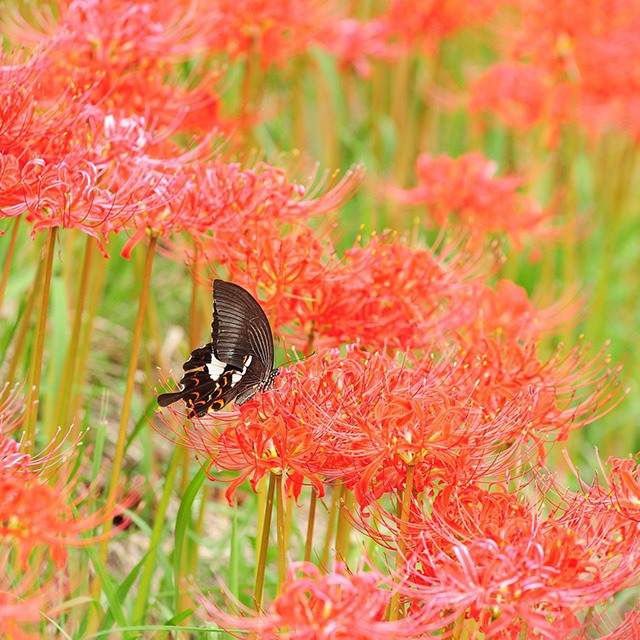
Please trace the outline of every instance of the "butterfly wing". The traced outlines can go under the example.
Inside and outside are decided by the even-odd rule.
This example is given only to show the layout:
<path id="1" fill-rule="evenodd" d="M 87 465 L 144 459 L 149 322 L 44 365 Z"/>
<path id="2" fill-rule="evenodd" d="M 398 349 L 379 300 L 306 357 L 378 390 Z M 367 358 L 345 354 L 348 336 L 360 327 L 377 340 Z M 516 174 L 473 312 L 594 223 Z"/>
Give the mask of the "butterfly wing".
<path id="1" fill-rule="evenodd" d="M 272 332 L 267 317 L 257 301 L 243 287 L 221 280 L 214 280 L 214 304 L 212 330 L 212 342 L 193 351 L 189 359 L 183 366 L 185 372 L 180 382 L 180 391 L 158 395 L 158 405 L 166 406 L 182 398 L 189 410 L 188 418 L 204 416 L 209 410 L 218 411 L 235 398 L 236 405 L 242 405 L 254 396 L 259 389 L 264 389 L 271 385 L 275 373 L 273 369 L 274 352 Z"/>
<path id="2" fill-rule="evenodd" d="M 235 284 L 221 280 L 215 280 L 213 286 L 214 307 L 213 311 L 212 338 L 216 358 L 235 367 L 240 371 L 244 368 L 246 355 L 251 355 L 253 359 L 247 372 L 252 374 L 248 377 L 258 376 L 260 381 L 265 381 L 273 368 L 274 356 L 274 348 L 272 332 L 265 312 L 249 292 Z"/>

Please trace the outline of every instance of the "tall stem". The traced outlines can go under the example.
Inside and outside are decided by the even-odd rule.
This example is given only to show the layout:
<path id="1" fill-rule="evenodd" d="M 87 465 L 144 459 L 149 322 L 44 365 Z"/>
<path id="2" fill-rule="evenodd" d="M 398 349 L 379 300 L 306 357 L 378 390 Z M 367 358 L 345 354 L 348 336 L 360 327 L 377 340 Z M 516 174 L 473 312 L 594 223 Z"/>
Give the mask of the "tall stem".
<path id="1" fill-rule="evenodd" d="M 259 557 L 263 532 L 266 501 L 266 478 L 262 477 L 258 482 L 257 487 L 257 507 L 256 505 L 257 516 L 255 546 L 255 558 Z M 257 576 L 258 566 L 256 562 L 254 580 Z"/>
<path id="2" fill-rule="evenodd" d="M 318 492 L 315 486 L 312 486 L 311 491 L 311 499 L 310 503 L 306 538 L 304 560 L 306 562 L 310 562 L 312 550 L 316 508 L 318 495 Z"/>
<path id="3" fill-rule="evenodd" d="M 325 535 L 325 541 L 321 559 L 321 565 L 326 568 L 329 558 L 329 556 L 337 511 L 342 498 L 344 486 L 342 485 L 339 487 L 334 487 L 333 497 L 327 525 L 327 529 Z"/>
<path id="4" fill-rule="evenodd" d="M 400 538 L 398 544 L 398 550 L 396 560 L 396 569 L 397 571 L 404 560 L 406 549 L 404 534 L 406 533 L 410 510 L 411 501 L 413 490 L 413 484 L 415 468 L 415 464 L 408 464 L 407 471 L 407 475 L 404 492 L 400 522 Z M 389 618 L 391 622 L 400 618 L 399 592 L 395 591 L 391 601 Z M 395 581 L 399 581 L 397 575 Z"/>
<path id="5" fill-rule="evenodd" d="M 5 258 L 2 274 L 2 278 L 0 282 L 0 310 L 1 312 L 6 287 L 13 255 L 15 248 L 20 221 L 22 216 L 18 216 L 15 220 L 7 254 Z"/>
<path id="6" fill-rule="evenodd" d="M 72 330 L 66 355 L 62 377 L 55 409 L 55 425 L 66 425 L 69 420 L 68 411 L 73 385 L 80 335 L 89 279 L 94 252 L 94 240 L 91 236 L 87 236 L 81 279 L 76 300 Z"/>
<path id="7" fill-rule="evenodd" d="M 99 259 L 98 261 L 94 261 L 90 276 L 90 284 L 87 302 L 85 306 L 86 312 L 83 317 L 77 352 L 75 370 L 74 374 L 76 383 L 71 389 L 71 397 L 69 409 L 67 415 L 72 419 L 79 412 L 84 396 L 79 389 L 84 383 L 89 358 L 93 325 L 99 306 L 106 269 L 108 263 L 106 259 Z"/>
<path id="8" fill-rule="evenodd" d="M 345 488 L 340 500 L 338 515 L 338 524 L 336 534 L 336 558 L 340 560 L 345 560 L 348 552 L 348 548 L 350 525 L 347 517 L 350 507 L 351 492 Z"/>
<path id="9" fill-rule="evenodd" d="M 147 303 L 154 256 L 157 239 L 152 237 L 147 248 L 142 286 L 140 294 L 139 305 L 134 334 L 133 342 L 130 353 L 129 366 L 120 422 L 107 499 L 107 503 L 111 503 L 117 491 L 123 459 L 126 440 L 127 428 L 138 360 L 146 307 Z M 104 540 L 100 550 L 103 563 L 107 554 L 108 540 Z M 109 522 L 105 526 L 105 532 L 110 528 Z"/>
<path id="10" fill-rule="evenodd" d="M 13 353 L 7 371 L 5 378 L 8 382 L 14 382 L 17 368 L 20 361 L 24 353 L 25 342 L 29 331 L 32 316 L 36 305 L 37 295 L 44 267 L 44 263 L 40 262 L 36 275 L 34 279 L 34 284 L 29 294 L 26 306 L 20 319 L 20 327 L 16 338 L 13 343 Z"/>
<path id="11" fill-rule="evenodd" d="M 285 504 L 283 495 L 282 474 L 276 474 L 276 504 L 277 526 L 277 539 L 278 561 L 278 591 L 282 586 L 286 578 L 286 549 L 285 526 Z"/>
<path id="12" fill-rule="evenodd" d="M 29 453 L 33 451 L 35 430 L 39 408 L 35 404 L 39 399 L 43 355 L 50 288 L 58 227 L 53 227 L 49 230 L 47 242 L 45 262 L 45 270 L 43 275 L 42 294 L 40 304 L 40 310 L 36 327 L 36 340 L 34 348 L 31 370 L 30 410 L 26 419 L 25 436 Z"/>
<path id="13" fill-rule="evenodd" d="M 269 483 L 267 497 L 265 505 L 263 523 L 259 552 L 255 582 L 254 589 L 254 605 L 257 612 L 261 611 L 267 555 L 270 529 L 273 506 L 275 485 L 276 485 L 276 475 L 271 472 Z"/>

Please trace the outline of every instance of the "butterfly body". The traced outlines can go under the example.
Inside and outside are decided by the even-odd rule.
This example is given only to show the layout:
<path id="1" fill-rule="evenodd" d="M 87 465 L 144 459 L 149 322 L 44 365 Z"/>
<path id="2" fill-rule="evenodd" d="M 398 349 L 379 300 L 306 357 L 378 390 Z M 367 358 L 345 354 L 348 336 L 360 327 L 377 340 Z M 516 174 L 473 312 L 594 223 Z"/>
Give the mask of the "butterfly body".
<path id="1" fill-rule="evenodd" d="M 158 405 L 165 406 L 182 399 L 189 409 L 188 417 L 202 416 L 211 411 L 218 411 L 234 399 L 236 405 L 241 405 L 248 401 L 259 391 L 267 391 L 273 384 L 279 369 L 273 369 L 274 353 L 273 337 L 267 317 L 259 304 L 248 291 L 235 284 L 216 279 L 213 286 L 214 304 L 211 342 L 194 350 L 183 366 L 184 374 L 180 382 L 180 391 L 158 395 Z"/>

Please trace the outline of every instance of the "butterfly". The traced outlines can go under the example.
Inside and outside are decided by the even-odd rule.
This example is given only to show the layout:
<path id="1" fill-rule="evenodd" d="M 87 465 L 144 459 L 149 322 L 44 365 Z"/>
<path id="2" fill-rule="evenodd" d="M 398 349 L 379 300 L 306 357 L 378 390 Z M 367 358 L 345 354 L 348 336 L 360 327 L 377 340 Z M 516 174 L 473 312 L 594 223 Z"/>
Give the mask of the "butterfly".
<path id="1" fill-rule="evenodd" d="M 188 418 L 205 416 L 209 411 L 218 411 L 233 400 L 239 406 L 247 402 L 259 391 L 265 391 L 272 387 L 280 369 L 274 367 L 274 344 L 272 332 L 266 314 L 253 296 L 239 285 L 217 279 L 213 282 L 213 317 L 211 342 L 194 350 L 183 367 L 184 372 L 179 391 L 160 394 L 157 399 L 159 405 L 165 407 L 179 400 L 184 400 L 188 410 Z"/>

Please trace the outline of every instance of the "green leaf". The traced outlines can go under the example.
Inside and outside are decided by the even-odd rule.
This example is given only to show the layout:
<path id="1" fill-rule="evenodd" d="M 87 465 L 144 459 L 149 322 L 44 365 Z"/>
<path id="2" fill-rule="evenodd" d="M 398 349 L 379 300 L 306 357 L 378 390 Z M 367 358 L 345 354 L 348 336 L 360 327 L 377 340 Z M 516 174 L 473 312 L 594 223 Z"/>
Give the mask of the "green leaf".
<path id="1" fill-rule="evenodd" d="M 201 468 L 197 472 L 184 493 L 176 519 L 175 532 L 174 559 L 174 574 L 175 594 L 176 604 L 179 600 L 179 577 L 181 573 L 181 567 L 184 543 L 191 516 L 191 508 L 195 498 L 207 477 L 205 471 Z"/>

